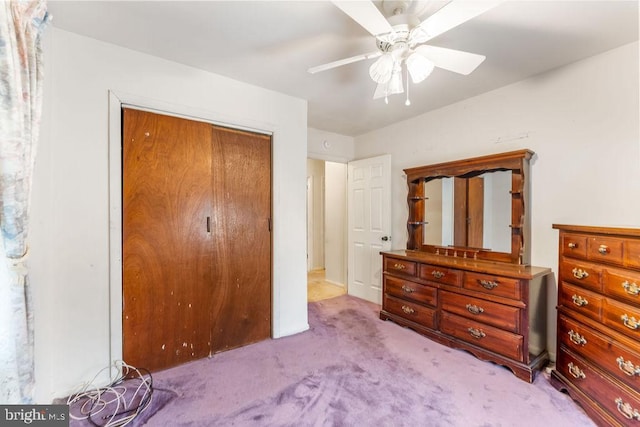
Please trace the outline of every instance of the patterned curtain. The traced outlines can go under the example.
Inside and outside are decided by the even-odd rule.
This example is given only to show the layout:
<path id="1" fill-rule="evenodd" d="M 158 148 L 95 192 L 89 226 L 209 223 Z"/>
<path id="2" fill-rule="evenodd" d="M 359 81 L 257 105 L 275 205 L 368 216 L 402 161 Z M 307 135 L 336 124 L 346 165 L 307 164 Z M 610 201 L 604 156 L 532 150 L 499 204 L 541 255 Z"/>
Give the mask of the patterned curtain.
<path id="1" fill-rule="evenodd" d="M 34 371 L 33 356 L 33 316 L 27 270 L 25 262 L 28 255 L 27 236 L 28 232 L 30 191 L 41 112 L 43 71 L 41 45 L 41 35 L 48 19 L 46 0 L 2 0 L 0 4 L 0 403 L 31 403 L 33 399 Z"/>

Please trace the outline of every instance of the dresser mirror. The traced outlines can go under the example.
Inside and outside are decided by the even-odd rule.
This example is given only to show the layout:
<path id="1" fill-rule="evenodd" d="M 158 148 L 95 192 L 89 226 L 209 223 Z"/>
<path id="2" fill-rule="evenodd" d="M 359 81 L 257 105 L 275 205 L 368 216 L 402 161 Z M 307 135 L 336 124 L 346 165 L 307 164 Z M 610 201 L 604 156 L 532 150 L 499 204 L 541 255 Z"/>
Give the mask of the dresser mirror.
<path id="1" fill-rule="evenodd" d="M 511 171 L 499 171 L 486 172 L 474 177 L 438 177 L 424 181 L 425 208 L 424 215 L 423 239 L 425 244 L 436 246 L 446 246 L 467 247 L 502 252 L 511 252 Z"/>
<path id="2" fill-rule="evenodd" d="M 528 179 L 529 161 L 534 153 L 529 150 L 511 152 L 407 169 L 409 216 L 407 224 L 409 235 L 407 248 L 449 256 L 490 260 L 520 264 L 529 264 L 529 202 Z"/>

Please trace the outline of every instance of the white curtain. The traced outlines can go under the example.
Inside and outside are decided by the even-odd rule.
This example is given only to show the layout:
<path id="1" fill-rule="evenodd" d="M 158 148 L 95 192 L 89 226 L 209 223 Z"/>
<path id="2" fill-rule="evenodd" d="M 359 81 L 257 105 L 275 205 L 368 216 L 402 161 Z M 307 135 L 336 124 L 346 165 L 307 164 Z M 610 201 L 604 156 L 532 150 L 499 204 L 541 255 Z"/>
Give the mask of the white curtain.
<path id="1" fill-rule="evenodd" d="M 0 403 L 31 403 L 33 399 L 34 373 L 33 356 L 33 316 L 26 262 L 28 254 L 27 236 L 28 232 L 30 191 L 41 113 L 43 68 L 42 64 L 41 35 L 48 18 L 45 0 L 0 0 L 0 332 Z"/>

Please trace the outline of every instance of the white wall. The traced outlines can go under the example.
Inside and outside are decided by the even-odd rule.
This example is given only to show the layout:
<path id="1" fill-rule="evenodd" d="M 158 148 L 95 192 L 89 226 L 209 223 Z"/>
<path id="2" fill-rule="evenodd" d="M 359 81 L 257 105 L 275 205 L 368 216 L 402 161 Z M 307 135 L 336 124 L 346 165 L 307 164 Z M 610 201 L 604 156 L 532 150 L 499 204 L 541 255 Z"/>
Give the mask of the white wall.
<path id="1" fill-rule="evenodd" d="M 532 264 L 553 268 L 557 279 L 558 233 L 551 228 L 553 223 L 595 225 L 640 226 L 640 191 L 639 46 L 636 42 L 522 81 L 356 138 L 356 158 L 363 158 L 391 152 L 393 161 L 393 240 L 395 248 L 404 248 L 406 241 L 406 182 L 401 172 L 404 168 L 524 148 L 529 148 L 537 153 L 532 162 Z M 555 357 L 555 320 L 556 288 L 549 290 L 548 305 L 548 348 Z"/>
<path id="2" fill-rule="evenodd" d="M 325 280 L 332 283 L 346 287 L 347 281 L 347 165 L 343 163 L 325 162 L 325 276 Z"/>
<path id="3" fill-rule="evenodd" d="M 111 337 L 121 307 L 110 307 L 110 287 L 121 283 L 121 278 L 109 269 L 120 262 L 113 239 L 121 220 L 109 191 L 117 193 L 120 178 L 112 173 L 120 167 L 110 160 L 110 141 L 119 141 L 119 132 L 112 125 L 120 120 L 117 112 L 110 117 L 110 90 L 122 99 L 130 99 L 189 116 L 273 132 L 273 336 L 279 337 L 307 330 L 305 239 L 305 186 L 307 147 L 306 101 L 290 97 L 182 65 L 93 40 L 51 27 L 46 31 L 45 42 L 46 73 L 42 130 L 33 186 L 31 249 L 31 280 L 34 286 L 35 326 L 36 401 L 46 403 L 58 396 L 63 396 L 82 381 L 88 381 L 117 355 L 120 336 Z"/>
<path id="4" fill-rule="evenodd" d="M 324 257 L 325 251 L 324 242 L 325 238 L 324 217 L 325 206 L 324 199 L 325 175 L 325 162 L 321 160 L 307 159 L 307 176 L 309 188 L 307 190 L 307 234 L 308 238 L 307 243 L 307 260 L 308 270 L 322 269 L 326 266 Z"/>
<path id="5" fill-rule="evenodd" d="M 308 158 L 317 159 L 342 163 L 346 163 L 355 159 L 354 152 L 355 148 L 354 139 L 355 138 L 312 128 L 308 128 Z"/>

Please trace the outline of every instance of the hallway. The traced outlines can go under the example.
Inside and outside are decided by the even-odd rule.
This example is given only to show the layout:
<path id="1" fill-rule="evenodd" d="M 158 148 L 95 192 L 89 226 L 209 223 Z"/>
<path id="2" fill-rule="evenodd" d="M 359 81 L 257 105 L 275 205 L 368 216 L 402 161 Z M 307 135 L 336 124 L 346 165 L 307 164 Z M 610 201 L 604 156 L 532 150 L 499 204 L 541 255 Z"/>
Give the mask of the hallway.
<path id="1" fill-rule="evenodd" d="M 346 288 L 325 281 L 325 269 L 318 269 L 308 272 L 308 302 L 313 302 L 332 298 L 346 294 Z"/>

